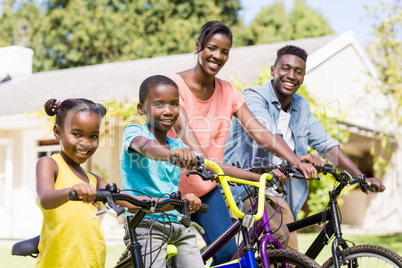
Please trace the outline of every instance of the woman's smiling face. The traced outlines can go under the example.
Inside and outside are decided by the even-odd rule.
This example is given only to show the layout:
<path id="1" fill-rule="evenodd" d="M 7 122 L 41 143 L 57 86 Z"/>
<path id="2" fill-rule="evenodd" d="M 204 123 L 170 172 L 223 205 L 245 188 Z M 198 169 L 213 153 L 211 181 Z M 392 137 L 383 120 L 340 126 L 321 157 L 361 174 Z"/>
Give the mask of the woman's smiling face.
<path id="1" fill-rule="evenodd" d="M 199 51 L 198 56 L 198 63 L 204 71 L 206 73 L 212 75 L 216 75 L 225 64 L 229 58 L 229 54 L 232 44 L 231 40 L 225 35 L 220 33 L 216 33 L 208 41 L 203 49 L 199 52 L 200 45 L 197 40 L 196 47 L 196 51 Z"/>

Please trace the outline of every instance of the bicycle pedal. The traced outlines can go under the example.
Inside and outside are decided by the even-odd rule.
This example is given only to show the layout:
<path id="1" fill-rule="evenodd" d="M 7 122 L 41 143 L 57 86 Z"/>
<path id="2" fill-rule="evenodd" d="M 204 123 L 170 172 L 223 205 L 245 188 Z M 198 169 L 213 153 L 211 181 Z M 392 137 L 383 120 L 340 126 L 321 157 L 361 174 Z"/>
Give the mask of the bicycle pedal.
<path id="1" fill-rule="evenodd" d="M 242 221 L 242 225 L 247 228 L 251 228 L 253 226 L 254 222 L 254 217 L 251 215 L 245 215 Z"/>

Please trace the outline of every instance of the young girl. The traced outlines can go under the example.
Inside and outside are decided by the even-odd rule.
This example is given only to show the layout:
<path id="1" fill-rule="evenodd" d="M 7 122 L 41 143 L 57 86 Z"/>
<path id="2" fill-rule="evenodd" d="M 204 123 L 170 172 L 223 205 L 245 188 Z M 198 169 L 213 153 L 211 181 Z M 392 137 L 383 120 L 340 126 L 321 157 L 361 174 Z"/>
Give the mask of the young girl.
<path id="1" fill-rule="evenodd" d="M 316 178 L 317 172 L 311 164 L 303 163 L 286 144 L 280 135 L 274 135 L 259 122 L 246 105 L 243 97 L 233 84 L 215 77 L 229 58 L 229 54 L 232 44 L 232 33 L 229 27 L 218 21 L 211 21 L 202 26 L 194 48 L 197 58 L 196 64 L 193 68 L 177 73 L 168 76 L 177 83 L 180 95 L 181 114 L 174 127 L 175 131 L 186 144 L 202 155 L 218 163 L 223 161 L 225 145 L 232 115 L 236 117 L 241 124 L 255 141 L 265 150 L 288 160 L 294 166 L 301 170 L 306 178 Z M 201 214 L 194 214 L 192 219 L 201 225 L 207 232 L 202 236 L 208 245 L 232 224 L 226 204 L 215 182 L 209 182 L 203 181 L 197 176 L 186 177 L 182 175 L 178 189 L 183 193 L 191 192 L 202 198 L 202 202 L 209 205 L 209 213 Z M 216 265 L 228 261 L 236 249 L 236 244 L 233 240 L 214 256 L 214 262 L 210 265 Z M 171 137 L 175 136 L 170 132 Z"/>
<path id="2" fill-rule="evenodd" d="M 50 157 L 46 156 L 38 160 L 36 170 L 37 190 L 39 205 L 44 217 L 39 246 L 39 254 L 36 267 L 104 267 L 105 263 L 106 251 L 103 232 L 98 219 L 91 219 L 97 209 L 94 202 L 96 195 L 96 189 L 103 188 L 108 184 L 98 176 L 83 169 L 81 165 L 96 152 L 99 142 L 101 118 L 107 113 L 104 106 L 85 99 L 67 99 L 62 102 L 54 99 L 49 99 L 44 106 L 46 113 L 50 116 L 56 116 L 53 132 L 56 139 L 60 142 L 61 152 Z M 68 194 L 72 190 L 76 191 L 82 202 L 69 201 Z"/>

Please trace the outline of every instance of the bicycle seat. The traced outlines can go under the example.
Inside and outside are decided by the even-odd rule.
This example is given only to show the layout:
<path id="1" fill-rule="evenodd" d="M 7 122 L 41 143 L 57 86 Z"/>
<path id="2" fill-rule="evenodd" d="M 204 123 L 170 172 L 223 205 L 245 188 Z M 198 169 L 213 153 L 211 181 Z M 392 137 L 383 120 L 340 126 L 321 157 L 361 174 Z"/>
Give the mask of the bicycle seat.
<path id="1" fill-rule="evenodd" d="M 36 236 L 36 237 L 18 242 L 13 245 L 12 248 L 12 252 L 11 250 L 12 255 L 25 256 L 31 256 L 35 258 L 38 256 L 39 252 L 38 248 L 40 237 L 40 235 Z"/>

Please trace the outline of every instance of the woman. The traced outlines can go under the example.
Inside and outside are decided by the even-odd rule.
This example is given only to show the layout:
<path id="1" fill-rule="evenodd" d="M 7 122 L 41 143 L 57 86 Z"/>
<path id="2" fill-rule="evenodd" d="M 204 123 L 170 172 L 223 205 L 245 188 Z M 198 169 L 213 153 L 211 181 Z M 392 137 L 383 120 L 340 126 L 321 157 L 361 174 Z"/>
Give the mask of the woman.
<path id="1" fill-rule="evenodd" d="M 228 60 L 232 42 L 232 34 L 229 27 L 218 21 L 211 21 L 202 26 L 194 49 L 198 59 L 194 68 L 168 76 L 178 84 L 180 95 L 181 114 L 174 127 L 175 131 L 188 146 L 202 155 L 216 162 L 222 162 L 224 154 L 224 148 L 231 119 L 234 115 L 255 141 L 263 148 L 269 152 L 289 160 L 290 164 L 302 171 L 307 178 L 315 178 L 317 174 L 315 169 L 310 164 L 302 163 L 279 135 L 274 135 L 257 121 L 244 102 L 244 97 L 236 90 L 235 85 L 215 77 Z M 231 225 L 231 219 L 226 204 L 215 182 L 204 182 L 197 176 L 185 177 L 183 172 L 179 185 L 179 189 L 183 194 L 191 192 L 200 197 L 203 203 L 209 204 L 209 210 L 207 214 L 194 213 L 192 220 L 200 224 L 207 232 L 202 236 L 208 245 L 225 230 Z M 213 265 L 229 261 L 236 249 L 235 241 L 233 240 L 214 256 Z"/>

